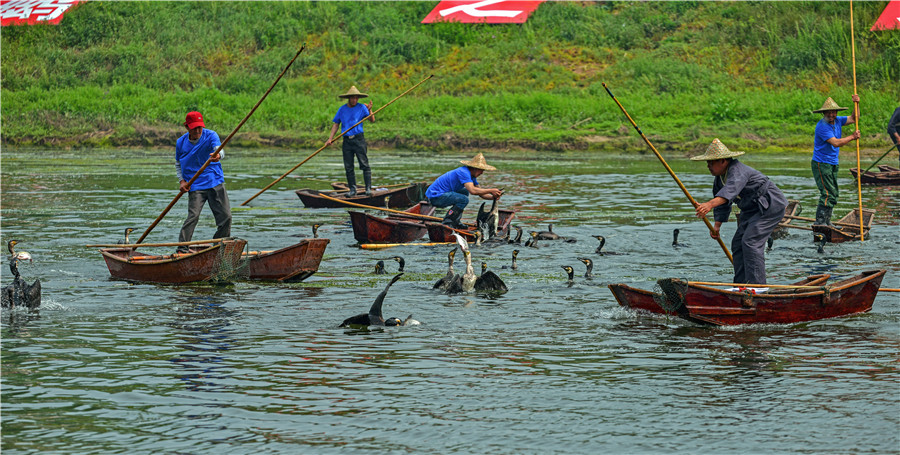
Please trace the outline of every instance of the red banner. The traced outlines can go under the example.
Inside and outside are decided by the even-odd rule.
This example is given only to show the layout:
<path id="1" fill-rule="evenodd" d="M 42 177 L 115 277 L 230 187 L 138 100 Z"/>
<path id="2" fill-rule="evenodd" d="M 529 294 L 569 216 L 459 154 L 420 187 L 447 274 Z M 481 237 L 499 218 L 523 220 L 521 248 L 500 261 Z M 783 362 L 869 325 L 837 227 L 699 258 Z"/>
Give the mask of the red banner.
<path id="1" fill-rule="evenodd" d="M 31 25 L 39 23 L 43 23 L 58 24 L 67 10 L 71 7 L 83 0 L 0 0 L 0 25 L 4 26 L 13 25 Z"/>
<path id="2" fill-rule="evenodd" d="M 893 0 L 889 2 L 885 9 L 870 30 L 872 31 L 879 30 L 883 30 L 900 29 L 900 1 Z"/>
<path id="3" fill-rule="evenodd" d="M 462 0 L 442 0 L 421 22 L 428 23 L 452 21 L 464 23 L 524 23 L 528 17 L 545 0 L 529 1 L 499 0 L 468 1 Z"/>

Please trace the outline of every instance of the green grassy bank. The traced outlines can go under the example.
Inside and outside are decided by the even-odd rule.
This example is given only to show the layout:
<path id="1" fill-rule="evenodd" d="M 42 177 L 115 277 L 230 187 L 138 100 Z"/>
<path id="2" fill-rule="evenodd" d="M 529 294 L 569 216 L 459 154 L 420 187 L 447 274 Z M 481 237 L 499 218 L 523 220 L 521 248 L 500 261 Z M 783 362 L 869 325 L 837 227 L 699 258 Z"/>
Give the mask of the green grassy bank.
<path id="1" fill-rule="evenodd" d="M 4 27 L 0 33 L 2 143 L 6 146 L 171 146 L 181 132 L 185 111 L 201 110 L 208 125 L 224 138 L 259 100 L 302 43 L 308 48 L 233 141 L 238 146 L 317 148 L 326 139 L 332 117 L 340 102 L 336 97 L 352 84 L 369 93 L 377 108 L 430 74 L 436 77 L 389 107 L 366 129 L 371 146 L 445 150 L 463 148 L 561 150 L 604 150 L 645 147 L 600 84 L 605 81 L 660 150 L 704 147 L 714 135 L 733 147 L 761 150 L 808 149 L 813 126 L 820 116 L 808 113 L 830 96 L 848 106 L 853 89 L 848 2 L 546 2 L 522 25 L 420 24 L 435 2 L 115 2 L 90 1 L 76 6 L 59 25 Z M 900 33 L 868 31 L 887 2 L 858 2 L 854 3 L 857 84 L 861 96 L 863 147 L 886 148 L 886 122 L 900 100 Z"/>

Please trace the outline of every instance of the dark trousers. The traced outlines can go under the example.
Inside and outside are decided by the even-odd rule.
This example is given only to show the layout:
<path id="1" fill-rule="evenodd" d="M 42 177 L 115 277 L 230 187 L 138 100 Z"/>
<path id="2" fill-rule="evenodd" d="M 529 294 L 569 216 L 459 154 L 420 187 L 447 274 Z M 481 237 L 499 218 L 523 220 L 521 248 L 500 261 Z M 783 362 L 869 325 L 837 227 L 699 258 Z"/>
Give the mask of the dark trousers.
<path id="1" fill-rule="evenodd" d="M 367 156 L 367 144 L 363 134 L 357 134 L 352 137 L 346 136 L 343 137 L 342 148 L 343 162 L 348 185 L 352 190 L 356 185 L 356 181 L 354 169 L 354 156 L 359 163 L 359 167 L 363 171 L 366 188 L 371 188 L 371 172 Z"/>
<path id="2" fill-rule="evenodd" d="M 190 242 L 196 226 L 203 206 L 208 202 L 210 208 L 215 218 L 217 229 L 213 238 L 221 238 L 230 237 L 231 221 L 232 219 L 229 200 L 223 183 L 215 187 L 209 189 L 192 191 L 188 191 L 188 215 L 183 225 L 179 235 L 179 242 Z M 188 248 L 186 245 L 177 249 L 181 252 L 186 252 Z"/>
<path id="3" fill-rule="evenodd" d="M 811 164 L 812 172 L 816 182 L 817 187 L 820 193 L 818 205 L 828 207 L 835 207 L 839 194 L 837 180 L 839 169 L 839 165 L 834 165 L 812 161 Z"/>
<path id="4" fill-rule="evenodd" d="M 734 264 L 734 283 L 766 284 L 765 257 L 765 249 L 766 243 L 772 232 L 782 220 L 787 202 L 783 195 L 780 198 L 771 200 L 768 208 L 763 212 L 756 210 L 749 213 L 741 212 L 740 222 L 732 240 L 731 246 Z"/>

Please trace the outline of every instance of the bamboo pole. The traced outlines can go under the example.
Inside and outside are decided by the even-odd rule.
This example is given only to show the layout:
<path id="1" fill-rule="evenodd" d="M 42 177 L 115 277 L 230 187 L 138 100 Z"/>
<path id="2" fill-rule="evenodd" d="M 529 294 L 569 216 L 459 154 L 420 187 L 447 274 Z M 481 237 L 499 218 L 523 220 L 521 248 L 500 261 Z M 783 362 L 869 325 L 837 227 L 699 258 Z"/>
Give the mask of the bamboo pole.
<path id="1" fill-rule="evenodd" d="M 443 218 L 407 212 L 399 210 L 378 207 L 361 204 L 348 201 L 336 198 L 320 193 L 319 196 L 325 199 L 351 206 L 361 208 L 388 212 L 421 219 L 428 220 L 441 221 Z"/>
<path id="2" fill-rule="evenodd" d="M 247 204 L 261 194 L 276 184 L 316 155 L 326 148 L 337 139 L 341 137 L 347 132 L 371 117 L 410 92 L 426 81 L 433 77 L 433 73 L 409 89 L 399 95 L 380 108 L 370 113 L 370 115 L 364 118 L 341 133 L 333 138 L 331 142 L 324 145 L 288 171 L 241 204 L 242 207 Z"/>
<path id="3" fill-rule="evenodd" d="M 854 95 L 858 97 L 857 88 L 856 68 L 855 63 L 855 39 L 853 13 L 853 2 L 850 0 L 850 13 L 851 35 L 851 47 L 853 74 Z M 859 225 L 860 233 L 864 232 L 863 219 L 863 210 L 861 190 L 861 176 L 857 180 L 859 215 Z M 856 125 L 856 130 L 860 131 L 859 105 L 859 101 L 854 101 L 854 113 Z M 858 137 L 856 140 L 856 150 L 857 170 L 861 170 L 860 151 L 860 141 Z M 860 235 L 860 241 L 864 242 L 864 236 Z"/>
<path id="4" fill-rule="evenodd" d="M 201 240 L 182 242 L 156 243 L 134 244 L 93 244 L 85 245 L 85 247 L 92 248 L 96 247 L 103 248 L 135 248 L 143 246 L 144 247 L 162 247 L 183 246 L 187 246 L 199 244 L 220 243 L 230 239 L 228 238 L 216 238 L 218 239 Z"/>
<path id="5" fill-rule="evenodd" d="M 401 243 L 379 244 L 361 244 L 360 247 L 362 249 L 373 250 L 384 249 L 392 247 L 401 246 L 427 246 L 450 245 L 455 244 L 455 242 L 432 242 L 428 243 Z"/>
<path id="6" fill-rule="evenodd" d="M 196 180 L 212 161 L 212 157 L 217 155 L 251 116 L 274 88 L 300 54 L 305 48 L 305 43 L 290 61 L 274 82 L 261 98 L 245 117 L 227 137 L 187 183 L 186 187 L 190 188 L 191 184 Z M 175 197 L 151 225 L 140 237 L 137 241 L 139 245 L 170 210 L 185 192 L 179 187 L 179 192 Z"/>
<path id="7" fill-rule="evenodd" d="M 622 105 L 612 93 L 606 84 L 602 83 L 607 92 L 616 103 L 631 123 L 640 136 L 651 149 L 672 177 L 695 208 L 699 205 L 661 155 L 647 138 Z M 731 253 L 726 246 L 720 236 L 716 239 L 728 258 L 733 263 L 734 261 Z M 702 218 L 711 234 L 715 229 L 704 215 Z"/>

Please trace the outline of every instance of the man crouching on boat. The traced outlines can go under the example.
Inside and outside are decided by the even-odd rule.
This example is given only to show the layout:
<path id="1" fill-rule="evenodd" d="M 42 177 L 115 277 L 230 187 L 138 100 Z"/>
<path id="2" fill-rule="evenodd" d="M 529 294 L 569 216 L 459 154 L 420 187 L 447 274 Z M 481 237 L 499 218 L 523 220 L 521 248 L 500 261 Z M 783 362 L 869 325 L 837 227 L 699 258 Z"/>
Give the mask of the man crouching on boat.
<path id="1" fill-rule="evenodd" d="M 451 206 L 443 220 L 443 224 L 455 229 L 465 229 L 465 225 L 461 221 L 462 214 L 469 201 L 469 195 L 472 194 L 488 200 L 498 199 L 504 194 L 502 190 L 494 188 L 480 188 L 477 179 L 486 170 L 494 171 L 495 167 L 488 165 L 482 153 L 478 153 L 472 160 L 460 160 L 463 165 L 440 176 L 430 185 L 426 193 L 429 203 L 436 207 L 446 207 Z"/>
<path id="2" fill-rule="evenodd" d="M 742 163 L 734 158 L 745 153 L 730 151 L 717 137 L 707 149 L 705 154 L 692 157 L 691 160 L 698 161 L 705 160 L 710 173 L 714 176 L 713 192 L 714 198 L 696 206 L 696 215 L 702 219 L 709 211 L 714 211 L 714 228 L 710 236 L 718 240 L 721 225 L 728 220 L 732 204 L 736 202 L 741 211 L 737 229 L 732 240 L 731 248 L 733 255 L 734 283 L 766 284 L 764 248 L 769 237 L 784 216 L 787 201 L 781 190 L 762 173 Z"/>

